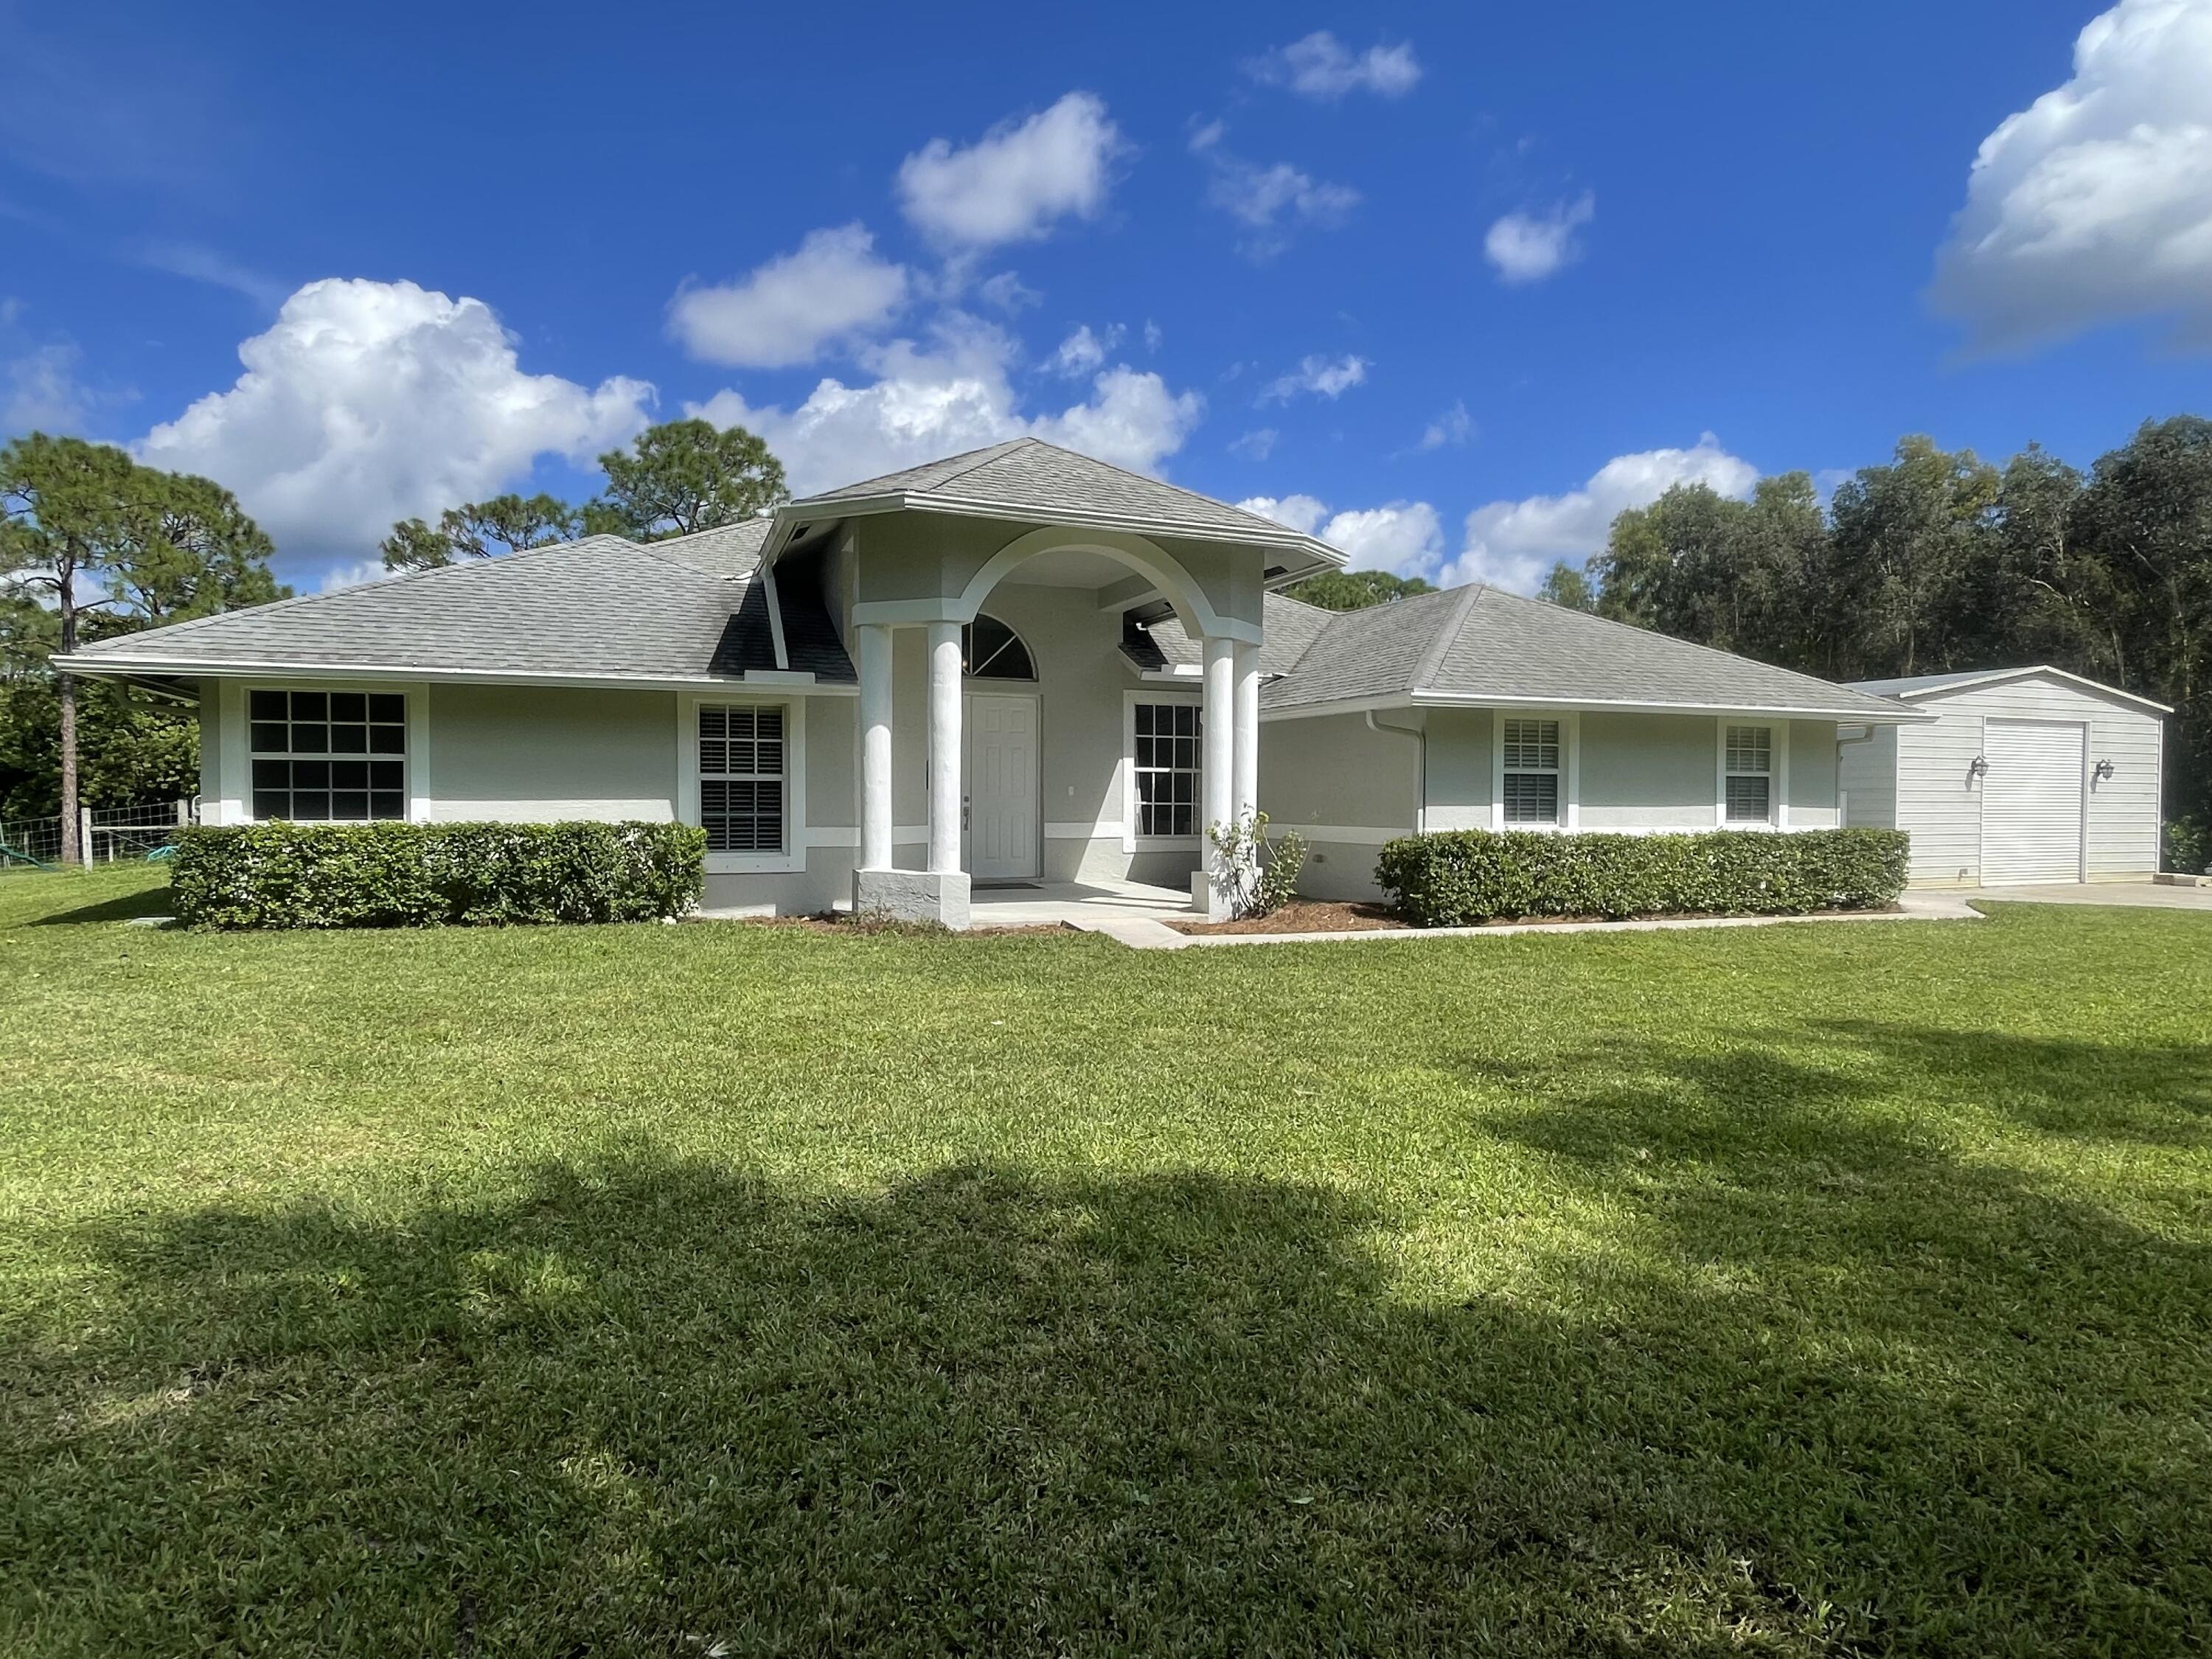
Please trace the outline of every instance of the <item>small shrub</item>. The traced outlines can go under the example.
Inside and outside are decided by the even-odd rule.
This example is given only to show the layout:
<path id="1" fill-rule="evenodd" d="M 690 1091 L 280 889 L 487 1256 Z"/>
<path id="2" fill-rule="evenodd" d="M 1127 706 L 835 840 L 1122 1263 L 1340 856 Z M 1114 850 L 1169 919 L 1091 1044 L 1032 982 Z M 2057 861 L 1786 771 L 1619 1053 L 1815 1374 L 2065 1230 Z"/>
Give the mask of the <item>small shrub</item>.
<path id="1" fill-rule="evenodd" d="M 1424 927 L 1471 925 L 1503 917 L 1596 916 L 1612 919 L 1680 913 L 1781 915 L 1883 907 L 1894 902 L 1906 883 L 1909 837 L 1899 830 L 1855 829 L 1776 834 L 1735 831 L 1658 835 L 1459 831 L 1399 838 L 1384 845 L 1375 877 L 1408 921 Z"/>
<path id="2" fill-rule="evenodd" d="M 2164 855 L 2160 868 L 2175 874 L 2206 874 L 2209 863 L 2212 863 L 2212 816 L 2194 818 L 2168 819 L 2163 825 Z"/>
<path id="3" fill-rule="evenodd" d="M 1293 896 L 1308 855 L 1304 842 L 1295 831 L 1271 842 L 1267 835 L 1268 815 L 1257 811 L 1242 823 L 1218 823 L 1209 828 L 1208 837 L 1222 858 L 1230 881 L 1229 908 L 1233 918 L 1263 917 L 1279 909 Z"/>
<path id="4" fill-rule="evenodd" d="M 703 884 L 704 831 L 696 827 L 667 823 L 574 822 L 556 823 L 301 824 L 285 823 L 188 830 L 181 836 L 171 871 L 178 919 L 188 925 L 220 928 L 315 928 L 652 921 L 677 916 L 697 904 Z"/>

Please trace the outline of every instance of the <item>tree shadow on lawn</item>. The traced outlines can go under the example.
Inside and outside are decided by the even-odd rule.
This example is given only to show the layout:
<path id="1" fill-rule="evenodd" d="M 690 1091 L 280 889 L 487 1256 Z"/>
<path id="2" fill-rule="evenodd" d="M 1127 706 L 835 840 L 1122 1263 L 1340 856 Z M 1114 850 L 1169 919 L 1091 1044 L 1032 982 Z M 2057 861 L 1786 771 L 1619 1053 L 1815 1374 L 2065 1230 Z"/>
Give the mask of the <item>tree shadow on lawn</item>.
<path id="1" fill-rule="evenodd" d="M 92 1231 L 111 1286 L 44 1335 L 18 1322 L 0 1353 L 14 1376 L 0 1621 L 18 1651 L 365 1650 L 498 1653 L 1510 1651 L 1581 1653 L 2178 1650 L 2208 1634 L 2203 1468 L 2165 1455 L 2194 1397 L 2172 1383 L 2106 1399 L 2067 1331 L 2021 1330 L 2065 1356 L 2039 1370 L 1936 1332 L 1925 1355 L 1867 1313 L 1793 1325 L 1786 1296 L 1592 1258 L 1544 1285 L 1422 1305 L 1395 1291 L 1389 1219 L 1329 1188 L 1196 1174 L 1045 1179 L 1006 1168 L 950 1167 L 870 1194 L 794 1196 L 719 1166 L 641 1153 L 587 1167 L 544 1165 L 500 1200 L 432 1202 L 394 1218 L 313 1205 L 271 1214 L 224 1206 Z M 1927 1247 L 1967 1259 L 1985 1227 L 2039 1241 L 2050 1270 L 2080 1276 L 2106 1342 L 2139 1354 L 2162 1335 L 2131 1290 L 2156 1273 L 2203 1282 L 2202 1260 L 2027 1188 L 1953 1167 L 1954 1220 L 1929 1217 Z M 2020 1285 L 1955 1273 L 1940 1282 L 1986 1327 Z M 1864 1265 L 1820 1231 L 1811 1243 L 1837 1273 Z"/>
<path id="2" fill-rule="evenodd" d="M 143 917 L 170 917 L 173 912 L 173 897 L 167 882 L 118 896 L 33 918 L 28 924 L 35 927 L 67 926 L 124 921 Z M 76 878 L 65 874 L 58 878 L 68 881 Z"/>

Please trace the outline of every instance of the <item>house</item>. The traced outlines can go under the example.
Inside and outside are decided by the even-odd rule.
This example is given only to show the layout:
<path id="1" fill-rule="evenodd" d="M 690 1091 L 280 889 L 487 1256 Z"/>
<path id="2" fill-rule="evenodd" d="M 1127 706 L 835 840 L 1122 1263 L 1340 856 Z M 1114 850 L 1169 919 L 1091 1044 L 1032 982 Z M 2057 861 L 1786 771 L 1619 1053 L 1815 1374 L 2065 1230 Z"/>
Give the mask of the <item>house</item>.
<path id="1" fill-rule="evenodd" d="M 708 830 L 708 905 L 800 914 L 844 902 L 963 925 L 974 883 L 1188 884 L 1206 908 L 1221 902 L 1203 831 L 1260 806 L 1312 843 L 1311 892 L 1367 895 L 1377 847 L 1392 836 L 1449 827 L 1785 831 L 1838 823 L 1838 734 L 1932 719 L 1899 702 L 1478 586 L 1340 616 L 1298 603 L 1277 590 L 1344 561 L 1336 549 L 1246 511 L 1026 438 L 787 503 L 767 518 L 641 545 L 605 535 L 205 618 L 83 647 L 67 666 L 130 679 L 198 702 L 207 820 L 678 818 Z"/>
<path id="2" fill-rule="evenodd" d="M 1848 823 L 1903 829 L 1911 833 L 1911 880 L 1921 886 L 2150 879 L 2159 866 L 2164 705 L 2046 665 L 1864 682 L 1856 688 L 1935 715 L 1924 723 L 1845 728 L 1841 774 Z"/>

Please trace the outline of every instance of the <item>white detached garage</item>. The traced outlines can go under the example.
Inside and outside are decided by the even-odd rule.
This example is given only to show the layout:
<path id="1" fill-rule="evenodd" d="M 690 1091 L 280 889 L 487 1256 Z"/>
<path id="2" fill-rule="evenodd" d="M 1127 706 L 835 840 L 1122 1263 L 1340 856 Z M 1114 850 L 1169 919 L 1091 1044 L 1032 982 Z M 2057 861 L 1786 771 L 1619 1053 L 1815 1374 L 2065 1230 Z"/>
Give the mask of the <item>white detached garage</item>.
<path id="1" fill-rule="evenodd" d="M 1905 726 L 1840 730 L 1838 776 L 1847 825 L 1902 828 L 1911 835 L 1911 880 L 1918 885 L 1993 885 L 2149 878 L 2157 871 L 2161 816 L 2163 720 L 2167 707 L 2047 665 L 1864 682 L 1855 687 L 1924 710 L 1936 719 Z"/>

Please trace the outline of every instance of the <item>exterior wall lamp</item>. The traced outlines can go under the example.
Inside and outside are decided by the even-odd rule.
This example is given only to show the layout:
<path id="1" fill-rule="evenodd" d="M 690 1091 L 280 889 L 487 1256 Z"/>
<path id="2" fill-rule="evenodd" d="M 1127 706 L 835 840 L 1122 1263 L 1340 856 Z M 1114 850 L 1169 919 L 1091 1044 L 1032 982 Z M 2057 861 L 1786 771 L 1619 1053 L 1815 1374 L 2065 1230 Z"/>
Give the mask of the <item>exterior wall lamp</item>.
<path id="1" fill-rule="evenodd" d="M 1985 756 L 1977 755 L 1970 763 L 1967 771 L 1968 787 L 1972 787 L 1974 781 L 1986 775 L 1988 764 Z"/>
<path id="2" fill-rule="evenodd" d="M 2114 763 L 2109 759 L 2100 759 L 2093 768 L 2092 780 L 2093 787 L 2115 776 L 2116 768 Z"/>

